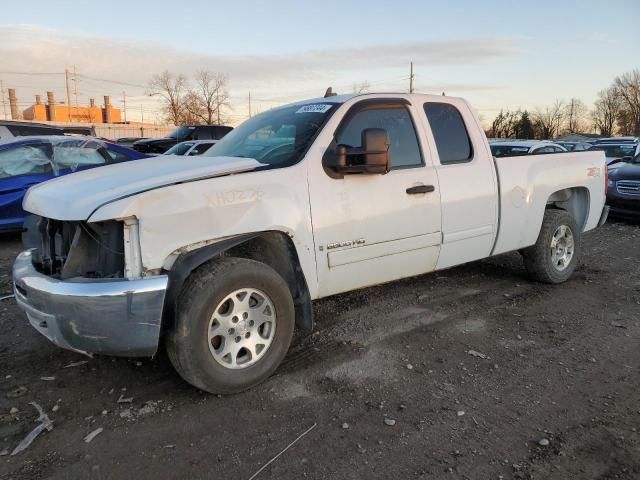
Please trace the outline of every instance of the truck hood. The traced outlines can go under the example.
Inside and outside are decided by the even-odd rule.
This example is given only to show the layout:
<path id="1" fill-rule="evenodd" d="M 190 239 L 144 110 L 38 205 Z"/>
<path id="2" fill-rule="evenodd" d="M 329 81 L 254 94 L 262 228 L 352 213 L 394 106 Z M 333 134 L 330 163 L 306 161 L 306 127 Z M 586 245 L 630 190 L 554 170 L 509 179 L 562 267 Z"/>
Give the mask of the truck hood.
<path id="1" fill-rule="evenodd" d="M 251 171 L 263 165 L 254 159 L 249 158 L 196 156 L 190 157 L 169 155 L 149 158 L 91 169 L 57 178 L 30 188 L 25 197 L 23 206 L 26 211 L 48 218 L 60 220 L 86 220 L 98 208 L 110 202 L 143 192 L 179 183 L 243 172 Z"/>

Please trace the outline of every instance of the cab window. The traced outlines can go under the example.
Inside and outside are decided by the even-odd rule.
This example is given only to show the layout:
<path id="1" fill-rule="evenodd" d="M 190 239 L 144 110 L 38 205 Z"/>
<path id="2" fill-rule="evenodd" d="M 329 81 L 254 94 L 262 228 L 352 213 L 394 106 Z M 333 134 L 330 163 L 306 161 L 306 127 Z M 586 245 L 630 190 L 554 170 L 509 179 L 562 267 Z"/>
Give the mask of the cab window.
<path id="1" fill-rule="evenodd" d="M 369 128 L 380 128 L 385 129 L 388 135 L 390 144 L 389 153 L 391 168 L 401 168 L 414 167 L 423 165 L 422 157 L 415 128 L 409 112 L 402 104 L 398 106 L 377 108 L 366 108 L 358 111 L 349 118 L 348 123 L 341 128 L 336 137 L 336 143 L 350 147 L 360 147 L 362 132 Z"/>
<path id="2" fill-rule="evenodd" d="M 456 107 L 447 103 L 429 102 L 424 104 L 424 110 L 428 120 L 436 145 L 441 164 L 468 162 L 472 160 L 473 156 L 473 150 L 471 141 L 469 136 L 462 116 Z"/>

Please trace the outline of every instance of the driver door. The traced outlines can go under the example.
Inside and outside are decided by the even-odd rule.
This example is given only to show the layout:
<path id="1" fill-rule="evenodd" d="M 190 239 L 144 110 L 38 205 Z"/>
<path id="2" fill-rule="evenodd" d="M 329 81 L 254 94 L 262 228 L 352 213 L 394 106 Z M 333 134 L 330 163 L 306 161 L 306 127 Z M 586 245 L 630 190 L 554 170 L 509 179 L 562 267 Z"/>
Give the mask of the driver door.
<path id="1" fill-rule="evenodd" d="M 370 128 L 382 128 L 388 133 L 391 170 L 385 174 L 345 174 L 343 178 L 331 178 L 316 158 L 310 167 L 309 180 L 311 210 L 320 297 L 427 272 L 435 269 L 441 242 L 440 200 L 436 173 L 430 160 L 426 159 L 423 134 L 416 127 L 416 115 L 408 101 L 402 98 L 362 100 L 352 106 L 334 132 L 335 143 L 359 148 L 363 130 Z"/>

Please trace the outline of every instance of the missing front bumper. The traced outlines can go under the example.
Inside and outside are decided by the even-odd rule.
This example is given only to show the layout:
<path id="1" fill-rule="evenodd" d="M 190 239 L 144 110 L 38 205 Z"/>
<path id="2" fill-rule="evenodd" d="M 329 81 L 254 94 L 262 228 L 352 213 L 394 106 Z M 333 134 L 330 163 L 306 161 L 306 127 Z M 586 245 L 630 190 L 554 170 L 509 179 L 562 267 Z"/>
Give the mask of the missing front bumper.
<path id="1" fill-rule="evenodd" d="M 96 280 L 90 279 L 73 279 L 62 281 L 39 273 L 33 265 L 31 251 L 25 251 L 18 256 L 13 267 L 14 290 L 18 304 L 25 312 L 32 326 L 51 341 L 62 348 L 83 352 L 122 356 L 154 356 L 158 346 L 164 298 L 169 278 L 165 275 L 144 278 L 139 280 L 109 279 Z"/>

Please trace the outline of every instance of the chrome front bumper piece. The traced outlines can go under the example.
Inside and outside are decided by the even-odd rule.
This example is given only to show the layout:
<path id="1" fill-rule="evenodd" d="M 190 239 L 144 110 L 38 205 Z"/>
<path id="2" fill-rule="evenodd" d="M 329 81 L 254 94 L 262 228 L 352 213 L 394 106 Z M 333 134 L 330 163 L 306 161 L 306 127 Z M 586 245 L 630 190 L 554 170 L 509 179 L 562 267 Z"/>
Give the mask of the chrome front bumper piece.
<path id="1" fill-rule="evenodd" d="M 81 352 L 123 356 L 151 356 L 155 354 L 159 340 L 164 299 L 168 281 L 166 274 L 134 280 L 114 279 L 73 279 L 62 281 L 39 273 L 33 265 L 31 251 L 24 251 L 17 257 L 13 269 L 14 293 L 18 304 L 25 312 L 32 326 L 51 341 L 60 347 Z"/>

